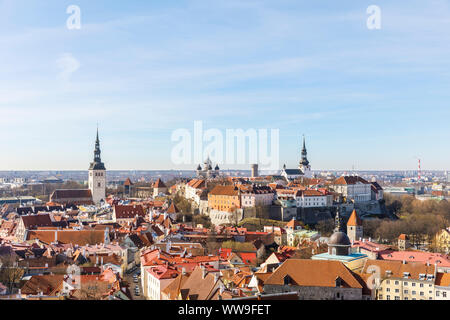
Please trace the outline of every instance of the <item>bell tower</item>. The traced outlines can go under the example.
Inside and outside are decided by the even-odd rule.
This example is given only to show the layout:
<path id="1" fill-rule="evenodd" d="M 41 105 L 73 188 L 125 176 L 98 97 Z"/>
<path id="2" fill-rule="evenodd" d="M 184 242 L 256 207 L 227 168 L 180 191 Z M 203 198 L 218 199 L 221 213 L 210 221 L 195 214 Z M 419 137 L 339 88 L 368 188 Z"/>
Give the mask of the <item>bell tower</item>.
<path id="1" fill-rule="evenodd" d="M 99 136 L 97 127 L 97 135 L 95 144 L 94 155 L 94 161 L 90 163 L 89 172 L 89 188 L 91 191 L 94 204 L 99 204 L 101 200 L 105 200 L 106 194 L 106 170 L 103 162 L 101 162 L 101 154 Z"/>

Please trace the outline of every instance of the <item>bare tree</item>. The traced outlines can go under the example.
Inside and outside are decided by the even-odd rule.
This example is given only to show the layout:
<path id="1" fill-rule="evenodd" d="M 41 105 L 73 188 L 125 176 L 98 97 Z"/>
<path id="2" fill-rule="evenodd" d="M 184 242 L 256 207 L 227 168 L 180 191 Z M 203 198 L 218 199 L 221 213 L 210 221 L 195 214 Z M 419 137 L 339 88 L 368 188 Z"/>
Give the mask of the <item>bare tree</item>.
<path id="1" fill-rule="evenodd" d="M 11 293 L 14 287 L 20 280 L 24 272 L 23 269 L 18 266 L 18 262 L 19 260 L 17 256 L 12 254 L 7 254 L 9 255 L 4 255 L 0 257 L 0 282 L 4 283 L 10 293 Z"/>

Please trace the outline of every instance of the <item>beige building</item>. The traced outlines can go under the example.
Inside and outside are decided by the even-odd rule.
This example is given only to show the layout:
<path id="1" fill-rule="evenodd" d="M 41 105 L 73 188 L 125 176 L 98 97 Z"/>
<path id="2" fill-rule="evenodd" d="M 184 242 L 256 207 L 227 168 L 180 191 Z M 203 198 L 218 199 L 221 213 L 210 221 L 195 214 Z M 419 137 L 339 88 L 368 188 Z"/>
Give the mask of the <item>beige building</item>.
<path id="1" fill-rule="evenodd" d="M 435 288 L 436 268 L 434 265 L 417 262 L 390 261 L 384 260 L 367 260 L 361 273 L 363 279 L 367 279 L 368 286 L 371 287 L 373 297 L 378 300 L 434 300 L 435 294 Z"/>
<path id="2" fill-rule="evenodd" d="M 450 228 L 446 228 L 448 229 L 443 229 L 437 233 L 434 239 L 435 244 L 437 249 L 441 252 L 449 253 L 450 251 Z"/>

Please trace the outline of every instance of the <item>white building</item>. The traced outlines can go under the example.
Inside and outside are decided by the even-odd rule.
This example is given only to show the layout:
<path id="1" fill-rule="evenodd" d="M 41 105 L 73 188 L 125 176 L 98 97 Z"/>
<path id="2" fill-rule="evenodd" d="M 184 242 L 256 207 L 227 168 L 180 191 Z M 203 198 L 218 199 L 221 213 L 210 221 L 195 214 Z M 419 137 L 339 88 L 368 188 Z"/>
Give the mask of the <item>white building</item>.
<path id="1" fill-rule="evenodd" d="M 370 201 L 372 197 L 371 192 L 371 188 L 372 184 L 362 178 L 358 176 L 342 176 L 333 182 L 333 190 L 345 197 L 349 200 L 353 200 L 356 202 L 365 202 Z"/>
<path id="2" fill-rule="evenodd" d="M 275 193 L 270 187 L 266 186 L 255 186 L 253 185 L 247 189 L 241 188 L 241 206 L 244 207 L 267 206 L 271 206 L 275 198 Z"/>
<path id="3" fill-rule="evenodd" d="M 296 193 L 295 200 L 296 198 L 297 207 L 303 208 L 320 207 L 325 207 L 329 205 L 329 195 L 324 194 L 321 192 L 317 190 L 300 190 Z"/>
<path id="4" fill-rule="evenodd" d="M 145 282 L 147 286 L 144 290 L 144 295 L 147 299 L 152 300 L 161 300 L 161 291 L 165 289 L 173 280 L 173 279 L 177 277 L 179 273 L 175 268 L 162 265 L 158 265 L 156 266 L 148 267 L 144 268 L 144 274 L 141 276 L 148 277 Z"/>
<path id="5" fill-rule="evenodd" d="M 97 136 L 95 145 L 94 156 L 94 162 L 91 163 L 89 169 L 89 180 L 88 178 L 89 189 L 91 190 L 93 202 L 98 205 L 100 201 L 104 201 L 106 197 L 106 170 L 104 164 L 101 160 L 100 141 L 99 143 L 98 129 L 97 131 Z"/>
<path id="6" fill-rule="evenodd" d="M 204 179 L 192 179 L 192 180 L 188 182 L 185 186 L 185 198 L 193 201 L 198 205 L 200 205 L 201 195 L 203 191 L 204 191 L 206 187 L 206 183 Z"/>

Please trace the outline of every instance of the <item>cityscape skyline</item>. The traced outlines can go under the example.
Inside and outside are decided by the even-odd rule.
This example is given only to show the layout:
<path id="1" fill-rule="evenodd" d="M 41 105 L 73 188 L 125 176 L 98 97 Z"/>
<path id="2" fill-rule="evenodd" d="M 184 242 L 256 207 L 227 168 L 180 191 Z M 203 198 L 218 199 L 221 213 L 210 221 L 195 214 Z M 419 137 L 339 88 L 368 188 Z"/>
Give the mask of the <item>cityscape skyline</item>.
<path id="1" fill-rule="evenodd" d="M 368 6 L 373 3 L 329 2 L 324 6 L 304 1 L 248 1 L 217 1 L 205 7 L 202 1 L 182 1 L 177 4 L 154 2 L 126 4 L 78 1 L 81 13 L 81 29 L 69 31 L 66 26 L 68 1 L 4 1 L 0 2 L 0 42 L 5 49 L 0 54 L 0 141 L 2 145 L 1 170 L 81 170 L 91 159 L 93 135 L 97 121 L 100 125 L 105 162 L 111 170 L 147 170 L 194 169 L 197 164 L 178 166 L 170 162 L 172 132 L 181 128 L 192 130 L 194 121 L 202 120 L 207 128 L 214 128 L 223 132 L 227 129 L 280 129 L 280 169 L 285 162 L 289 168 L 298 165 L 302 133 L 306 135 L 312 170 L 414 170 L 420 157 L 423 170 L 448 170 L 449 149 L 441 144 L 450 138 L 447 122 L 450 114 L 448 105 L 450 79 L 448 55 L 450 51 L 449 4 L 445 1 L 411 1 L 407 5 L 376 1 L 381 10 L 382 22 L 380 30 L 369 30 L 366 25 Z"/>

